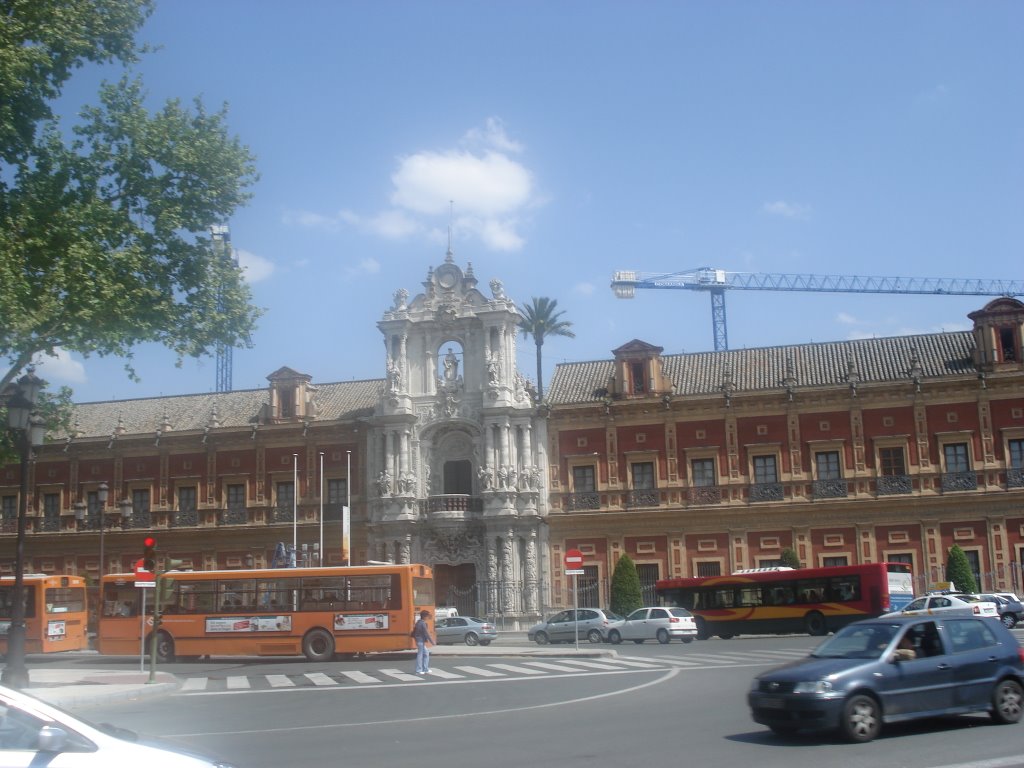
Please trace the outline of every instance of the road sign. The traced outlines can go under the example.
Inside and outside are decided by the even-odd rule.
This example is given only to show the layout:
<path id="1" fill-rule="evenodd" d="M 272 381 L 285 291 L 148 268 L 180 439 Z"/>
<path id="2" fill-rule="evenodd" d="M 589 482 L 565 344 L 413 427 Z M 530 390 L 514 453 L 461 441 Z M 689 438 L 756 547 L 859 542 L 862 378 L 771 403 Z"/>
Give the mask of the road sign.
<path id="1" fill-rule="evenodd" d="M 567 569 L 564 571 L 565 575 L 584 575 L 585 573 L 584 569 Z"/>
<path id="2" fill-rule="evenodd" d="M 138 588 L 151 588 L 155 587 L 155 578 L 154 574 L 144 569 L 144 559 L 140 559 L 136 561 L 134 573 L 135 575 L 135 586 Z"/>
<path id="3" fill-rule="evenodd" d="M 583 562 L 583 555 L 581 551 L 577 549 L 571 549 L 566 551 L 564 558 L 564 564 L 566 569 L 580 569 Z"/>

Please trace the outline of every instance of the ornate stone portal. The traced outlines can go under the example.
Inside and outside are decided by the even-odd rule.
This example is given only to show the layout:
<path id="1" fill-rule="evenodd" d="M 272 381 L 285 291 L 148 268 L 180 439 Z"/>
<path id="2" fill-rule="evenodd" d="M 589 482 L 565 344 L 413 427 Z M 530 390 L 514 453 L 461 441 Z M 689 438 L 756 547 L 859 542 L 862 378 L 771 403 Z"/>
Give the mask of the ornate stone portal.
<path id="1" fill-rule="evenodd" d="M 479 292 L 471 264 L 464 271 L 454 264 L 450 250 L 443 264 L 428 272 L 422 293 L 409 300 L 405 288 L 396 290 L 393 305 L 378 324 L 385 340 L 387 383 L 372 422 L 368 468 L 378 496 L 370 504 L 370 547 L 374 557 L 384 561 L 429 563 L 435 570 L 437 605 L 455 605 L 460 612 L 525 622 L 533 620 L 543 608 L 540 589 L 549 571 L 546 555 L 546 421 L 537 414 L 532 386 L 516 367 L 516 337 L 520 315 L 499 280 L 490 280 L 491 299 Z"/>

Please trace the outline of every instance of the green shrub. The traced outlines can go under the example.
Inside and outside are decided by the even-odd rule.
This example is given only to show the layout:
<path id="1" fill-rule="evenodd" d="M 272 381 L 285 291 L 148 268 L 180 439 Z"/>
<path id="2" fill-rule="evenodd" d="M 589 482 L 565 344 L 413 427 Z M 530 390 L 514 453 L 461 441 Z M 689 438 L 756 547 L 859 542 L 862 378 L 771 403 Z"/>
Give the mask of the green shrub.
<path id="1" fill-rule="evenodd" d="M 800 569 L 802 566 L 798 554 L 791 548 L 786 548 L 782 550 L 780 557 L 781 564 L 795 569 Z"/>
<path id="2" fill-rule="evenodd" d="M 623 554 L 618 561 L 613 573 L 611 585 L 611 611 L 626 616 L 634 610 L 643 606 L 643 599 L 638 574 L 634 563 L 628 555 Z"/>
<path id="3" fill-rule="evenodd" d="M 977 592 L 977 586 L 968 560 L 962 549 L 958 545 L 954 545 L 949 549 L 946 567 L 946 580 L 952 583 L 957 591 L 972 593 Z"/>

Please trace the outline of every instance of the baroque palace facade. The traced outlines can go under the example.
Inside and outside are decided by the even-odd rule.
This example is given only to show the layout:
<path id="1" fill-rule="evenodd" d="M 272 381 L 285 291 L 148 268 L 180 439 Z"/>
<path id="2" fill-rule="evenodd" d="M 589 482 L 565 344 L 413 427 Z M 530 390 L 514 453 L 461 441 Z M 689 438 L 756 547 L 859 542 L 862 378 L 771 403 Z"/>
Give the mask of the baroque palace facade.
<path id="1" fill-rule="evenodd" d="M 147 534 L 156 537 L 158 552 L 205 570 L 279 565 L 294 543 L 297 563 L 425 562 L 436 570 L 438 603 L 523 624 L 573 600 L 561 564 L 570 547 L 585 553 L 579 600 L 605 606 L 612 569 L 622 553 L 636 561 L 649 600 L 656 578 L 714 574 L 774 565 L 788 546 L 809 566 L 898 560 L 911 563 L 919 591 L 941 578 L 947 550 L 955 543 L 963 548 L 985 588 L 1021 590 L 1024 555 L 1024 303 L 1004 297 L 971 314 L 974 331 L 666 356 L 661 348 L 635 340 L 615 349 L 611 360 L 557 365 L 545 404 L 535 405 L 533 387 L 515 367 L 518 312 L 497 279 L 480 292 L 471 265 L 460 269 L 449 252 L 443 264 L 429 270 L 417 296 L 399 288 L 377 325 L 385 344 L 382 379 L 325 384 L 284 366 L 269 375 L 265 389 L 76 404 L 69 433 L 51 433 L 28 467 L 26 572 L 86 574 L 131 571 Z M 0 576 L 13 575 L 20 468 L 0 467 Z M 342 551 L 342 507 L 351 504 L 349 552 Z"/>

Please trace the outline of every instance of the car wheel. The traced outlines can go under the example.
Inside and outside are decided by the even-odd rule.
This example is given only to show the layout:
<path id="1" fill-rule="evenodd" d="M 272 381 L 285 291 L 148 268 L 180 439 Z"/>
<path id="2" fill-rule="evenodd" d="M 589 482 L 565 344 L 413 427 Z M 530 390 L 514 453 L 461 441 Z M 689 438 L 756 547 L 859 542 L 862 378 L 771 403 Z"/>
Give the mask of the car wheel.
<path id="1" fill-rule="evenodd" d="M 333 659 L 335 651 L 335 645 L 333 636 L 325 630 L 317 628 L 307 633 L 303 639 L 302 646 L 303 653 L 310 662 L 325 662 Z"/>
<path id="2" fill-rule="evenodd" d="M 775 734 L 781 736 L 789 736 L 795 734 L 798 730 L 798 726 L 774 724 L 769 726 L 769 729 Z"/>
<path id="3" fill-rule="evenodd" d="M 995 723 L 1006 724 L 1018 723 L 1022 717 L 1022 707 L 1024 707 L 1024 689 L 1021 684 L 1009 679 L 998 682 L 992 693 L 992 708 L 989 714 Z"/>
<path id="4" fill-rule="evenodd" d="M 684 644 L 688 644 L 692 642 L 694 638 L 692 637 L 686 636 L 688 637 L 682 637 L 681 640 Z"/>
<path id="5" fill-rule="evenodd" d="M 721 639 L 726 640 L 732 639 L 732 638 L 736 636 L 732 633 L 721 633 L 718 635 Z"/>
<path id="6" fill-rule="evenodd" d="M 812 611 L 805 616 L 804 621 L 805 631 L 812 636 L 824 636 L 827 632 L 827 625 L 824 617 L 820 612 Z"/>
<path id="7" fill-rule="evenodd" d="M 851 697 L 843 707 L 840 723 L 840 729 L 845 737 L 851 741 L 861 743 L 868 742 L 877 737 L 881 728 L 881 713 L 877 701 L 870 696 L 861 694 Z"/>
<path id="8" fill-rule="evenodd" d="M 609 642 L 616 645 L 621 643 L 622 639 L 621 635 L 619 631 L 614 629 L 609 632 Z"/>
<path id="9" fill-rule="evenodd" d="M 603 638 L 599 630 L 595 629 L 591 629 L 587 634 L 587 638 L 591 644 L 595 644 L 603 642 Z"/>
<path id="10" fill-rule="evenodd" d="M 644 640 L 643 638 L 637 638 L 632 641 L 636 644 L 641 644 L 645 641 Z"/>
<path id="11" fill-rule="evenodd" d="M 667 630 L 661 627 L 657 632 L 656 637 L 659 643 L 663 644 L 667 644 L 670 642 L 671 638 Z"/>
<path id="12" fill-rule="evenodd" d="M 1002 615 L 1000 620 L 1007 629 L 1013 629 L 1017 623 L 1016 615 L 1009 613 Z"/>
<path id="13" fill-rule="evenodd" d="M 550 641 L 549 636 L 545 632 L 541 631 L 536 633 L 535 640 L 538 645 L 547 645 Z"/>
<path id="14" fill-rule="evenodd" d="M 464 636 L 464 641 L 467 646 L 475 646 L 479 644 L 479 639 L 475 632 L 469 632 Z"/>
<path id="15" fill-rule="evenodd" d="M 491 642 L 491 640 L 487 639 L 481 639 L 478 643 L 482 646 L 488 646 Z"/>

